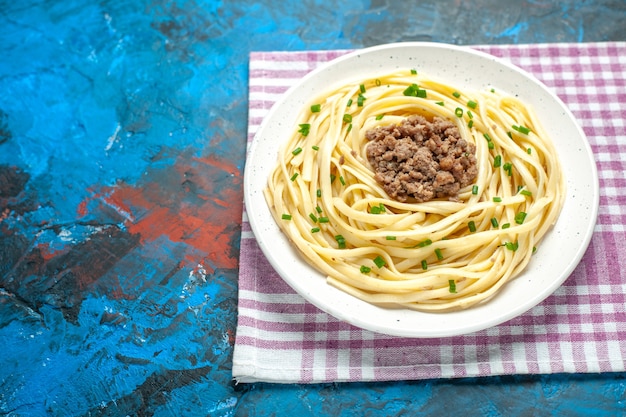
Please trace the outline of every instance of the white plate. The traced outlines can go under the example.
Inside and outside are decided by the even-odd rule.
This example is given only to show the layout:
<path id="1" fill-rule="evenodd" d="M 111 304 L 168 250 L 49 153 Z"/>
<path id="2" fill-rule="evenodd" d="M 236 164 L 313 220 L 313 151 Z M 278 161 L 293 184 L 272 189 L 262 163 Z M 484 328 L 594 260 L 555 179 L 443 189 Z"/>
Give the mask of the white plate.
<path id="1" fill-rule="evenodd" d="M 250 148 L 246 165 L 244 183 L 246 208 L 253 232 L 263 252 L 280 276 L 296 291 L 315 306 L 340 319 L 359 327 L 380 333 L 408 337 L 443 337 L 470 333 L 505 322 L 529 310 L 550 295 L 567 279 L 581 259 L 591 239 L 597 216 L 599 201 L 599 186 L 597 172 L 589 143 L 573 116 L 560 99 L 535 78 L 522 70 L 493 56 L 464 47 L 432 43 L 398 43 L 363 49 L 338 58 L 308 74 L 273 106 L 261 125 Z M 363 302 L 325 283 L 325 277 L 307 264 L 275 224 L 262 193 L 277 156 L 278 147 L 292 132 L 298 113 L 308 99 L 335 85 L 397 69 L 414 69 L 462 88 L 483 90 L 492 86 L 515 95 L 534 106 L 544 126 L 554 141 L 562 163 L 567 186 L 567 195 L 562 212 L 555 226 L 545 237 L 540 251 L 534 255 L 526 270 L 486 303 L 462 311 L 431 313 L 400 309 L 385 309 Z"/>

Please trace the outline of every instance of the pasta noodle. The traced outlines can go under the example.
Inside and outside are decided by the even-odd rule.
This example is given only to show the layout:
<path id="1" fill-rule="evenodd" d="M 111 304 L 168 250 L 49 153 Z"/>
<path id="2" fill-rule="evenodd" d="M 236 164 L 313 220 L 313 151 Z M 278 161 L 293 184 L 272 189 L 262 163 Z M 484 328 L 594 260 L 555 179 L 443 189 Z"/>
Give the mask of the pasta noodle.
<path id="1" fill-rule="evenodd" d="M 277 224 L 310 264 L 326 276 L 328 283 L 367 302 L 383 306 L 435 311 L 465 308 L 488 299 L 525 268 L 542 239 L 557 219 L 565 199 L 565 184 L 554 146 L 531 109 L 518 99 L 493 89 L 484 92 L 464 91 L 411 70 L 403 70 L 366 79 L 328 91 L 315 98 L 302 110 L 292 136 L 281 145 L 276 166 L 269 177 L 265 197 Z M 456 198 L 441 198 L 419 203 L 392 199 L 375 179 L 366 151 L 368 144 L 366 132 L 379 126 L 397 124 L 416 113 L 430 120 L 437 115 L 456 124 L 463 139 L 475 145 L 478 173 L 473 183 L 461 188 Z"/>

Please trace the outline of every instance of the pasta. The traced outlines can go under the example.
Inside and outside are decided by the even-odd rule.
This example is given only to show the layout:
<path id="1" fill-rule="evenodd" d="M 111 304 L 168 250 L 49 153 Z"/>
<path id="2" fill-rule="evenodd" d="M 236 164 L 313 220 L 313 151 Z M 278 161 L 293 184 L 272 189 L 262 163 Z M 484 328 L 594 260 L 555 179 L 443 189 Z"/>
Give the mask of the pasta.
<path id="1" fill-rule="evenodd" d="M 464 91 L 413 70 L 402 70 L 341 86 L 312 99 L 302 111 L 292 136 L 281 145 L 277 163 L 268 180 L 265 197 L 277 224 L 309 263 L 327 277 L 327 283 L 367 302 L 386 307 L 401 307 L 429 311 L 442 311 L 465 308 L 489 299 L 526 267 L 542 239 L 557 219 L 565 199 L 565 184 L 554 146 L 531 109 L 518 99 L 493 89 L 486 91 Z M 392 199 L 376 179 L 367 155 L 367 132 L 378 127 L 398 124 L 413 115 L 420 115 L 430 120 L 439 117 L 455 123 L 462 139 L 474 145 L 478 172 L 473 182 L 461 188 L 456 196 L 420 202 Z"/>

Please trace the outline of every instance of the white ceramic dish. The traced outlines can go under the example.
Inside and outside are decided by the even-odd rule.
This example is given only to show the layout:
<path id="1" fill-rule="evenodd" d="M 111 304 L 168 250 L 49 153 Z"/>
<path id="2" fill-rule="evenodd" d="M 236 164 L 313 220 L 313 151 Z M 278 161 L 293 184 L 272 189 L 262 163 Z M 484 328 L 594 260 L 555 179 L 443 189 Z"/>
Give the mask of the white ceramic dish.
<path id="1" fill-rule="evenodd" d="M 308 301 L 330 314 L 353 325 L 376 332 L 405 337 L 444 337 L 470 333 L 503 323 L 529 310 L 554 292 L 568 277 L 580 261 L 591 239 L 597 216 L 599 201 L 599 189 L 597 172 L 591 149 L 582 130 L 571 113 L 560 99 L 530 74 L 493 56 L 464 47 L 432 43 L 398 43 L 363 49 L 338 58 L 310 73 L 294 86 L 274 105 L 261 125 L 249 150 L 244 181 L 246 209 L 252 229 L 263 252 L 280 276 Z M 299 111 L 309 98 L 332 86 L 401 68 L 413 68 L 462 88 L 481 90 L 494 86 L 499 90 L 518 95 L 525 101 L 534 106 L 544 126 L 554 141 L 562 163 L 567 185 L 567 197 L 561 214 L 555 226 L 546 236 L 541 248 L 523 273 L 509 283 L 494 297 L 485 303 L 466 310 L 442 313 L 430 313 L 401 309 L 385 309 L 363 302 L 327 284 L 324 276 L 308 265 L 280 231 L 270 213 L 262 192 L 277 155 L 278 145 L 290 135 Z"/>

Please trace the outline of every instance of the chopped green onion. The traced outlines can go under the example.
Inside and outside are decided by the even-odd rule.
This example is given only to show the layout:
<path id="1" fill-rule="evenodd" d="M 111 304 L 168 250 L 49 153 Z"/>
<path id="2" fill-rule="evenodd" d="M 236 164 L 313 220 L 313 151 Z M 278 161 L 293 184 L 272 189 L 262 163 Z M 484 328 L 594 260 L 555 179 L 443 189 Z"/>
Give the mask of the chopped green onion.
<path id="1" fill-rule="evenodd" d="M 438 260 L 443 260 L 443 257 L 442 252 L 440 248 L 436 248 L 434 252 L 435 252 L 435 256 L 436 255 Z"/>
<path id="2" fill-rule="evenodd" d="M 311 233 L 317 233 L 321 231 L 322 230 L 318 227 L 313 228 L 311 229 Z"/>
<path id="3" fill-rule="evenodd" d="M 512 164 L 509 162 L 508 162 L 503 165 L 503 169 L 507 172 L 508 176 L 512 176 Z"/>
<path id="4" fill-rule="evenodd" d="M 493 150 L 495 147 L 494 143 L 491 141 L 489 142 L 488 143 L 488 149 Z"/>
<path id="5" fill-rule="evenodd" d="M 316 113 L 316 112 L 320 112 L 321 108 L 321 104 L 315 104 L 311 106 L 311 112 Z"/>
<path id="6" fill-rule="evenodd" d="M 318 222 L 318 218 L 312 213 L 310 213 L 309 216 L 313 222 L 313 223 L 317 223 Z"/>
<path id="7" fill-rule="evenodd" d="M 467 112 L 469 118 L 472 119 L 473 119 L 473 114 L 469 109 Z"/>
<path id="8" fill-rule="evenodd" d="M 335 181 L 336 177 L 336 175 L 332 174 L 330 174 L 330 180 L 331 184 Z"/>
<path id="9" fill-rule="evenodd" d="M 367 266 L 363 265 L 360 268 L 360 272 L 364 274 L 367 274 L 371 272 L 371 268 Z"/>
<path id="10" fill-rule="evenodd" d="M 469 102 L 468 100 L 467 106 L 473 109 L 475 109 L 477 105 L 477 102 L 476 102 L 472 100 L 470 100 Z"/>
<path id="11" fill-rule="evenodd" d="M 507 136 L 512 139 L 512 134 L 509 130 L 507 133 Z"/>
<path id="12" fill-rule="evenodd" d="M 386 240 L 396 241 L 394 240 L 396 240 L 396 236 L 386 236 Z"/>
<path id="13" fill-rule="evenodd" d="M 422 260 L 421 262 L 421 266 L 423 270 L 427 270 L 428 269 L 428 265 L 426 260 Z"/>
<path id="14" fill-rule="evenodd" d="M 493 93 L 495 93 L 495 89 L 493 88 L 492 87 L 490 91 Z"/>
<path id="15" fill-rule="evenodd" d="M 502 198 L 500 197 L 493 197 L 493 202 L 501 202 L 502 200 Z"/>
<path id="16" fill-rule="evenodd" d="M 366 89 L 364 84 L 360 84 L 359 89 L 360 87 L 360 92 L 363 93 L 365 93 Z"/>
<path id="17" fill-rule="evenodd" d="M 474 233 L 476 230 L 476 226 L 474 221 L 473 220 L 468 223 L 468 227 L 471 233 Z"/>
<path id="18" fill-rule="evenodd" d="M 532 250 L 532 254 L 533 254 L 537 251 L 537 247 L 535 246 L 533 246 Z"/>
<path id="19" fill-rule="evenodd" d="M 338 247 L 341 249 L 346 248 L 346 244 L 345 239 L 342 235 L 337 235 L 334 237 L 338 244 Z"/>
<path id="20" fill-rule="evenodd" d="M 493 167 L 496 168 L 500 167 L 501 165 L 501 155 L 496 155 L 494 158 Z"/>
<path id="21" fill-rule="evenodd" d="M 527 213 L 525 212 L 520 212 L 516 214 L 515 218 L 515 222 L 518 224 L 523 224 L 527 215 Z"/>
<path id="22" fill-rule="evenodd" d="M 386 261 L 379 255 L 373 260 L 377 267 L 380 268 L 381 268 L 386 265 Z"/>
<path id="23" fill-rule="evenodd" d="M 316 210 L 318 213 L 322 213 L 322 208 L 320 206 L 316 206 Z"/>
<path id="24" fill-rule="evenodd" d="M 484 133 L 483 135 L 485 139 L 489 142 L 493 141 L 492 140 L 492 139 L 488 133 Z"/>
<path id="25" fill-rule="evenodd" d="M 450 279 L 452 280 L 448 280 L 449 288 L 449 292 L 451 293 L 455 293 L 457 292 L 456 288 L 456 284 L 454 280 Z"/>
<path id="26" fill-rule="evenodd" d="M 347 123 L 351 123 L 352 121 L 352 116 L 349 114 L 344 114 L 343 119 L 343 121 Z"/>
<path id="27" fill-rule="evenodd" d="M 290 220 L 292 219 L 292 215 L 288 214 L 282 214 L 281 218 L 284 220 Z"/>
<path id="28" fill-rule="evenodd" d="M 474 123 L 473 119 L 472 121 L 471 119 L 468 123 L 468 128 L 472 128 Z"/>
<path id="29" fill-rule="evenodd" d="M 443 101 L 439 101 L 439 102 L 434 103 L 441 106 L 444 106 L 445 105 Z"/>
<path id="30" fill-rule="evenodd" d="M 317 197 L 320 198 L 322 194 L 321 191 L 321 189 L 317 189 L 316 192 Z"/>
<path id="31" fill-rule="evenodd" d="M 517 131 L 523 134 L 528 134 L 531 130 L 528 128 L 522 125 L 518 126 L 513 125 L 512 128 Z"/>
<path id="32" fill-rule="evenodd" d="M 517 250 L 519 246 L 518 242 L 506 242 L 505 244 L 506 248 L 512 251 L 516 251 Z"/>
<path id="33" fill-rule="evenodd" d="M 461 117 L 463 116 L 463 109 L 459 107 L 458 106 L 455 110 L 455 115 L 460 118 Z"/>
<path id="34" fill-rule="evenodd" d="M 510 223 L 506 223 L 502 225 L 501 229 L 508 229 L 510 227 Z"/>
<path id="35" fill-rule="evenodd" d="M 456 91 L 451 94 L 456 98 L 459 98 L 461 96 L 459 92 Z"/>
<path id="36" fill-rule="evenodd" d="M 411 74 L 413 75 L 417 75 L 417 71 L 415 69 L 411 69 Z"/>
<path id="37" fill-rule="evenodd" d="M 294 173 L 290 179 L 291 181 L 295 181 L 299 174 L 297 173 L 298 172 Z"/>
<path id="38" fill-rule="evenodd" d="M 379 114 L 381 115 L 377 115 L 375 119 L 377 120 L 381 120 L 384 116 L 384 114 Z"/>
<path id="39" fill-rule="evenodd" d="M 520 194 L 527 196 L 532 196 L 532 192 L 526 189 L 524 189 L 520 191 Z"/>
<path id="40" fill-rule="evenodd" d="M 319 146 L 315 145 L 313 145 L 312 148 L 313 150 L 317 151 L 319 150 Z"/>
<path id="41" fill-rule="evenodd" d="M 320 217 L 319 219 L 319 223 L 327 223 L 329 222 L 329 218 L 327 217 Z"/>
<path id="42" fill-rule="evenodd" d="M 297 155 L 302 152 L 302 148 L 300 147 L 297 148 L 292 151 L 293 156 L 294 155 Z"/>
<path id="43" fill-rule="evenodd" d="M 347 131 L 348 132 L 350 132 L 351 131 L 353 126 L 351 122 L 348 126 Z"/>
<path id="44" fill-rule="evenodd" d="M 475 184 L 472 188 L 472 193 L 473 195 L 477 195 L 478 193 L 478 189 L 480 188 L 476 185 Z"/>
<path id="45" fill-rule="evenodd" d="M 350 107 L 352 105 L 353 101 L 352 99 L 349 99 L 347 103 L 347 107 Z"/>
<path id="46" fill-rule="evenodd" d="M 362 107 L 366 98 L 365 96 L 361 95 L 359 95 L 357 101 L 357 105 L 360 107 Z"/>
<path id="47" fill-rule="evenodd" d="M 301 136 L 306 136 L 309 134 L 310 130 L 310 124 L 306 123 L 303 124 L 299 124 L 299 128 L 301 128 L 297 131 L 303 135 Z"/>
<path id="48" fill-rule="evenodd" d="M 339 177 L 341 184 L 345 186 L 346 184 L 345 180 L 344 180 L 343 176 L 341 176 Z"/>
<path id="49" fill-rule="evenodd" d="M 378 86 L 382 85 L 381 84 L 381 80 L 377 78 L 375 81 L 375 85 Z"/>
<path id="50" fill-rule="evenodd" d="M 418 247 L 425 247 L 431 245 L 433 243 L 431 239 L 427 239 L 421 242 L 416 245 Z"/>
<path id="51" fill-rule="evenodd" d="M 494 228 L 498 228 L 499 224 L 497 218 L 493 217 L 492 219 L 491 217 L 491 223 Z"/>

